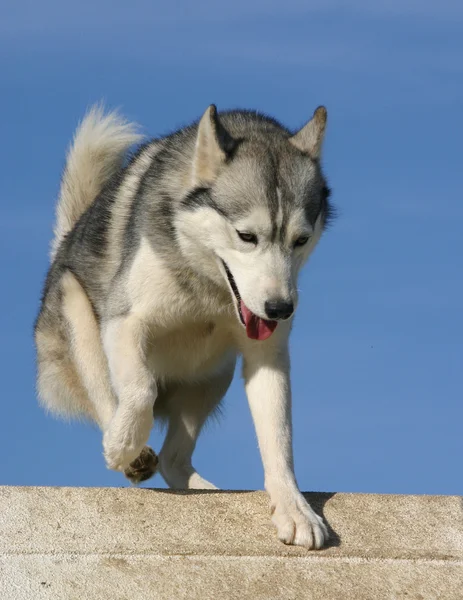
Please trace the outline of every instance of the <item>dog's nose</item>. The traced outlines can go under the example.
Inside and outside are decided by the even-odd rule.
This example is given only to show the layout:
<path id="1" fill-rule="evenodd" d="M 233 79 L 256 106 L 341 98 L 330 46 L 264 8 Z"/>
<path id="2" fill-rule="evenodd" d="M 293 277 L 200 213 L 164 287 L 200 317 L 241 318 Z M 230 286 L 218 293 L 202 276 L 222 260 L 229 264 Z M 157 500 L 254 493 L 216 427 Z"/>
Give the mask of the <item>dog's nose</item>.
<path id="1" fill-rule="evenodd" d="M 294 306 L 292 302 L 288 302 L 281 300 L 275 300 L 273 301 L 266 301 L 264 306 L 267 317 L 271 320 L 275 320 L 286 319 L 290 317 L 294 311 Z"/>

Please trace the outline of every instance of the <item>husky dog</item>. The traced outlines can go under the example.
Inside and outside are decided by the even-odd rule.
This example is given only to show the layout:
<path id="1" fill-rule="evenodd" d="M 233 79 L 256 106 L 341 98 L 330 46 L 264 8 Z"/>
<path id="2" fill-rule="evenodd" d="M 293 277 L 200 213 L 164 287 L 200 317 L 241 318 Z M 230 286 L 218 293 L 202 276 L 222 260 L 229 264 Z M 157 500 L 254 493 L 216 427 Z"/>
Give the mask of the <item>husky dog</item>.
<path id="1" fill-rule="evenodd" d="M 273 119 L 253 111 L 218 112 L 212 104 L 197 123 L 143 145 L 131 156 L 128 149 L 141 140 L 135 126 L 97 106 L 90 110 L 80 125 L 68 153 L 60 191 L 50 267 L 35 328 L 39 396 L 45 408 L 65 416 L 84 416 L 98 423 L 103 433 L 104 455 L 108 468 L 123 472 L 134 484 L 151 476 L 158 467 L 169 487 L 180 489 L 215 489 L 192 467 L 192 455 L 201 428 L 219 404 L 232 380 L 237 356 L 243 355 L 243 375 L 264 467 L 266 489 L 270 497 L 272 518 L 282 542 L 313 548 L 321 548 L 328 536 L 324 522 L 310 507 L 298 489 L 293 464 L 288 338 L 297 301 L 297 275 L 321 236 L 330 214 L 329 191 L 319 163 L 326 122 L 326 108 L 318 107 L 309 123 L 294 134 Z M 168 423 L 166 438 L 158 457 L 146 444 L 156 417 Z"/>

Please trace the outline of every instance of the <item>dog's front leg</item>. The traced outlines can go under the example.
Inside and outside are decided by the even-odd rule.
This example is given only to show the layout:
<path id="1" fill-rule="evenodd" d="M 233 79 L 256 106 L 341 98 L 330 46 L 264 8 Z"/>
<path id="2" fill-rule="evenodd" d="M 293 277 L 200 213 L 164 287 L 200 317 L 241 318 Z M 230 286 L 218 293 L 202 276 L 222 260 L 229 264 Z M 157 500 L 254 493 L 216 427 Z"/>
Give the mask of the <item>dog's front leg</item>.
<path id="1" fill-rule="evenodd" d="M 118 407 L 103 437 L 104 453 L 108 468 L 123 471 L 139 456 L 148 439 L 153 422 L 153 407 L 157 392 L 155 380 L 146 365 L 144 353 L 146 342 L 146 327 L 136 315 L 129 314 L 112 320 L 104 326 L 103 333 L 104 348 L 107 357 L 112 384 L 118 399 Z"/>
<path id="2" fill-rule="evenodd" d="M 279 539 L 285 543 L 299 545 L 309 548 L 321 548 L 328 537 L 327 529 L 321 518 L 314 512 L 298 489 L 294 472 L 292 446 L 291 397 L 289 370 L 289 357 L 286 340 L 278 339 L 279 335 L 275 332 L 275 338 L 262 342 L 248 342 L 244 351 L 244 364 L 243 368 L 247 394 L 256 430 L 265 473 L 265 486 L 271 501 L 272 519 L 277 528 Z"/>

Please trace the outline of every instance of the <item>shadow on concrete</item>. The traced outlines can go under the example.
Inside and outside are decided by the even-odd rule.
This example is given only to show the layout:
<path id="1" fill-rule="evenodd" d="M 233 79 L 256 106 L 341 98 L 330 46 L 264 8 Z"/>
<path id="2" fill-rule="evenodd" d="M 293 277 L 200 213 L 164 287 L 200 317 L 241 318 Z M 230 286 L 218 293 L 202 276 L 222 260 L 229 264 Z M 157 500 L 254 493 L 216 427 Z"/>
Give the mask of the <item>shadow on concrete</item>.
<path id="1" fill-rule="evenodd" d="M 320 515 L 323 519 L 328 528 L 329 534 L 329 538 L 323 548 L 338 547 L 341 545 L 341 538 L 335 530 L 331 526 L 325 517 L 324 510 L 325 505 L 330 499 L 336 495 L 336 493 L 319 493 L 312 492 L 308 493 L 304 493 L 304 496 L 316 513 Z"/>
<path id="2" fill-rule="evenodd" d="M 251 494 L 262 490 L 236 490 L 216 489 L 218 490 L 200 489 L 191 490 L 187 489 L 183 490 L 184 489 L 148 488 L 139 488 L 149 491 L 155 491 L 158 493 L 162 493 L 176 495 L 183 495 L 187 496 L 200 495 L 209 495 L 232 494 Z"/>

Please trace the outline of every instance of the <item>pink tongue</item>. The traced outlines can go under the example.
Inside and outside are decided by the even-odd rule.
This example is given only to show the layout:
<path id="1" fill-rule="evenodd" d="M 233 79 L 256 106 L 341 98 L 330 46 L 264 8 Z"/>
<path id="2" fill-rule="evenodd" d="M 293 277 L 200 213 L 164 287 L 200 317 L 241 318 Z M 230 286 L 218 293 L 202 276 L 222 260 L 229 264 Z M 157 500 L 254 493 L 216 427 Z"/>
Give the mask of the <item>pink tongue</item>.
<path id="1" fill-rule="evenodd" d="M 240 305 L 241 313 L 245 323 L 247 336 L 252 339 L 263 341 L 270 337 L 278 324 L 277 321 L 266 320 L 257 316 L 248 309 L 241 299 Z"/>

